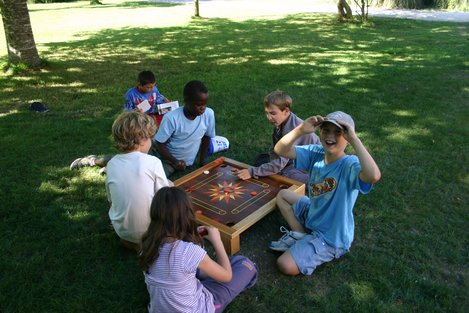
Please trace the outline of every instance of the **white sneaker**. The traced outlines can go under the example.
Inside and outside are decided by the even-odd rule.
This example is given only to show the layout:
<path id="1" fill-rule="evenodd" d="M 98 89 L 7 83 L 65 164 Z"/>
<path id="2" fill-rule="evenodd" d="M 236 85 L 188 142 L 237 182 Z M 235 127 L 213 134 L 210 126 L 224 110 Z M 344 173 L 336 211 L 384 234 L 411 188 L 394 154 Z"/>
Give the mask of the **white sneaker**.
<path id="1" fill-rule="evenodd" d="M 90 167 L 95 166 L 96 155 L 88 155 L 90 156 L 75 159 L 70 165 L 70 170 L 78 169 L 84 167 Z"/>
<path id="2" fill-rule="evenodd" d="M 104 167 L 99 170 L 99 174 L 102 176 L 105 176 L 107 174 L 107 170 L 106 167 Z"/>
<path id="3" fill-rule="evenodd" d="M 277 241 L 273 241 L 269 243 L 269 247 L 271 250 L 283 252 L 287 250 L 296 243 L 296 241 L 303 238 L 306 234 L 307 233 L 303 233 L 295 231 L 290 231 L 283 226 L 281 226 L 279 230 L 285 234 Z"/>

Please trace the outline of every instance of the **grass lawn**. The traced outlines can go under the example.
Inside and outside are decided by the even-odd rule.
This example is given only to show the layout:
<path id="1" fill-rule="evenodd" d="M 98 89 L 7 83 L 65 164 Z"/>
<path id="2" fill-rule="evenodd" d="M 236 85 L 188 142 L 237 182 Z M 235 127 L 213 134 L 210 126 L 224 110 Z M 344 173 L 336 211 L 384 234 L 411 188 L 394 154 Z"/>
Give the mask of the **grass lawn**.
<path id="1" fill-rule="evenodd" d="M 76 157 L 90 154 L 115 152 L 110 139 L 110 126 L 122 109 L 124 92 L 134 85 L 138 71 L 151 68 L 157 75 L 157 86 L 167 98 L 182 101 L 182 88 L 189 79 L 202 79 L 210 89 L 210 105 L 216 112 L 218 134 L 229 137 L 232 147 L 224 156 L 248 163 L 269 147 L 271 127 L 263 114 L 262 98 L 276 88 L 287 91 L 294 100 L 294 112 L 302 118 L 342 109 L 354 117 L 359 136 L 372 153 L 381 169 L 383 178 L 369 195 L 359 197 L 355 207 L 355 240 L 350 252 L 340 259 L 319 267 L 311 277 L 285 277 L 275 267 L 276 254 L 267 250 L 267 243 L 280 237 L 279 226 L 286 224 L 278 212 L 272 213 L 241 236 L 241 253 L 258 263 L 260 277 L 257 285 L 234 301 L 225 312 L 468 312 L 468 219 L 469 188 L 467 135 L 469 117 L 468 50 L 468 24 L 460 24 L 376 18 L 367 26 L 338 23 L 333 15 L 302 14 L 239 20 L 216 18 L 193 20 L 171 15 L 178 6 L 155 4 L 151 8 L 175 23 L 161 26 L 142 25 L 137 17 L 134 27 L 116 21 L 128 19 L 129 10 L 144 10 L 150 6 L 139 2 L 116 2 L 112 5 L 95 7 L 80 2 L 58 5 L 35 5 L 31 13 L 32 19 L 49 17 L 51 22 L 32 26 L 40 36 L 39 53 L 49 64 L 44 70 L 13 75 L 0 74 L 0 135 L 2 152 L 0 156 L 0 312 L 145 312 L 148 298 L 143 276 L 136 263 L 136 256 L 120 247 L 115 234 L 107 228 L 106 217 L 108 207 L 104 187 L 104 179 L 95 167 L 71 172 L 67 167 Z M 27 104 L 34 100 L 47 102 L 51 111 L 45 114 L 29 112 Z M 94 17 L 89 23 L 80 22 L 80 16 Z"/>

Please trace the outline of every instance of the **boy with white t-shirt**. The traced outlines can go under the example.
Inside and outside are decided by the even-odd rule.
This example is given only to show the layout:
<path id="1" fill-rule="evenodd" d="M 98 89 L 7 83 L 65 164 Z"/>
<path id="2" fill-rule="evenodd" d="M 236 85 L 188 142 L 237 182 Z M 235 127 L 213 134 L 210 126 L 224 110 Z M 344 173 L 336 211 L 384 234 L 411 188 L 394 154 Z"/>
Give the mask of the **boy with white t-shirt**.
<path id="1" fill-rule="evenodd" d="M 140 241 L 143 234 L 147 229 L 150 223 L 150 206 L 154 195 L 160 188 L 173 185 L 165 175 L 161 162 L 157 157 L 147 154 L 152 144 L 152 138 L 156 130 L 156 124 L 152 118 L 140 112 L 123 112 L 114 122 L 112 128 L 113 138 L 116 146 L 122 153 L 114 156 L 107 164 L 107 175 L 105 185 L 108 198 L 111 204 L 109 215 L 114 229 L 125 247 L 139 250 Z"/>
<path id="2" fill-rule="evenodd" d="M 215 135 L 215 118 L 213 109 L 207 107 L 208 97 L 208 90 L 204 83 L 194 79 L 186 84 L 183 91 L 184 101 L 184 106 L 171 111 L 164 116 L 157 133 L 154 138 L 156 145 L 157 151 L 161 158 L 166 175 L 168 176 L 177 171 L 183 171 L 194 164 L 198 151 L 200 165 L 204 165 L 206 156 L 209 154 L 209 149 L 211 141 L 216 138 L 220 138 L 224 140 L 226 147 L 222 149 L 228 148 L 228 142 L 226 138 Z"/>

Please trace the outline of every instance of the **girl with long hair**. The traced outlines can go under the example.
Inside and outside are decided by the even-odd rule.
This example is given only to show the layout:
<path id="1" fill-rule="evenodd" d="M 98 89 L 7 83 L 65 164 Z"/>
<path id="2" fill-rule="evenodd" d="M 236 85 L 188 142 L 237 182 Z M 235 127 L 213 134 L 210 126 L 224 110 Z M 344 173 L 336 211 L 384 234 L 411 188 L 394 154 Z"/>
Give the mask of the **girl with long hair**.
<path id="1" fill-rule="evenodd" d="M 181 189 L 177 187 L 164 187 L 157 192 L 152 202 L 150 212 L 151 221 L 148 229 L 142 238 L 142 250 L 138 260 L 144 272 L 145 280 L 150 297 L 149 312 L 218 312 L 222 312 L 229 303 L 240 293 L 255 284 L 257 277 L 257 269 L 254 263 L 245 257 L 241 256 L 228 257 L 222 243 L 218 229 L 210 226 L 198 226 L 189 196 Z M 207 239 L 212 245 L 217 256 L 216 261 L 212 260 L 203 247 L 203 239 Z"/>

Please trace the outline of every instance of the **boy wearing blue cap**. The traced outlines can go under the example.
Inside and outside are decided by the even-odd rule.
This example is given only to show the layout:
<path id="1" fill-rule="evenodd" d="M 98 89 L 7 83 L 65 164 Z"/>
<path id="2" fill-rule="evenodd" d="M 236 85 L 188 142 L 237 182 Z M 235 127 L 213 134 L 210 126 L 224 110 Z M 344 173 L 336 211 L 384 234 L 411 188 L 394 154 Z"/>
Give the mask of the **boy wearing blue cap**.
<path id="1" fill-rule="evenodd" d="M 274 149 L 277 154 L 294 160 L 295 167 L 300 170 L 307 170 L 309 174 L 307 196 L 300 196 L 288 190 L 281 190 L 277 196 L 277 205 L 292 231 L 280 227 L 285 234 L 280 240 L 271 242 L 269 246 L 272 250 L 284 252 L 277 260 L 277 264 L 281 272 L 288 275 L 311 275 L 317 266 L 324 263 L 340 257 L 348 251 L 352 243 L 354 235 L 354 220 L 352 210 L 359 192 L 366 194 L 371 190 L 373 184 L 380 180 L 381 174 L 377 165 L 355 132 L 355 125 L 351 116 L 338 110 L 324 117 L 318 115 L 310 117 L 280 140 L 276 145 Z M 303 135 L 313 133 L 320 128 L 320 135 L 321 145 L 294 146 L 294 142 Z M 344 150 L 349 143 L 355 149 L 356 155 L 347 155 Z"/>

